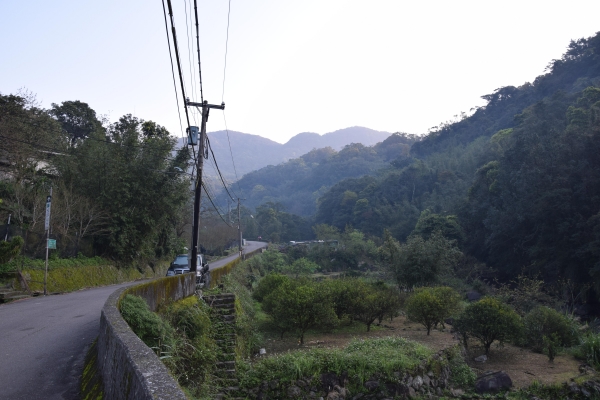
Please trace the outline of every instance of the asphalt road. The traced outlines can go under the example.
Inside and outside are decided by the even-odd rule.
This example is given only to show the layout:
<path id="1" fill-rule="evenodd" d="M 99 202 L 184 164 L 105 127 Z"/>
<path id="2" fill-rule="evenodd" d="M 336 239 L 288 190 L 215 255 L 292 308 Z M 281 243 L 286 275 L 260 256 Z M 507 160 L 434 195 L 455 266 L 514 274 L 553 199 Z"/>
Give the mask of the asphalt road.
<path id="1" fill-rule="evenodd" d="M 236 254 L 227 257 L 213 262 L 209 262 L 209 270 L 217 269 L 236 259 L 238 256 L 237 252 Z M 263 242 L 251 241 L 246 242 L 247 245 L 243 247 L 243 253 L 246 254 L 258 249 L 262 247 L 266 247 L 267 243 Z"/>
<path id="2" fill-rule="evenodd" d="M 119 288 L 133 283 L 122 284 L 84 290 L 61 295 L 40 296 L 0 305 L 0 399 L 63 399 L 70 400 L 79 398 L 79 379 L 82 372 L 86 352 L 93 340 L 98 336 L 100 312 L 108 296 Z"/>
<path id="3" fill-rule="evenodd" d="M 66 294 L 35 297 L 0 305 L 0 400 L 32 400 L 36 399 L 55 400 L 70 400 L 79 399 L 79 382 L 87 349 L 98 335 L 101 310 L 108 296 L 120 287 L 136 284 L 134 282 L 84 290 Z M 238 256 L 236 255 L 210 263 L 210 269 L 217 269 Z M 247 242 L 243 252 L 249 252 L 267 245 L 261 242 Z"/>

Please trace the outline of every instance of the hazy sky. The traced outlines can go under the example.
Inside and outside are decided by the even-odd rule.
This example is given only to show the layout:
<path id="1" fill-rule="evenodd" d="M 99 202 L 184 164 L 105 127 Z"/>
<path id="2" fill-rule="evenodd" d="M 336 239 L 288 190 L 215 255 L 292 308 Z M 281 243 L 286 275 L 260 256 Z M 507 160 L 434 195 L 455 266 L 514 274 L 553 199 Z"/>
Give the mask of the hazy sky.
<path id="1" fill-rule="evenodd" d="M 392 132 L 425 133 L 431 127 L 483 103 L 480 97 L 508 84 L 518 86 L 540 75 L 551 60 L 561 57 L 571 40 L 591 36 L 600 30 L 600 0 L 546 1 L 470 1 L 232 0 L 225 90 L 226 116 L 229 129 L 255 134 L 283 143 L 297 133 L 309 131 L 321 134 L 356 125 Z M 43 107 L 71 99 L 87 102 L 99 114 L 106 114 L 112 121 L 127 113 L 165 125 L 176 137 L 180 134 L 161 0 L 44 1 L 0 0 L 0 93 L 14 93 L 24 87 L 36 94 Z M 221 103 L 228 5 L 227 0 L 198 0 L 204 98 L 211 103 Z M 195 99 L 192 83 L 198 81 L 196 63 L 190 72 L 188 43 L 195 48 L 195 31 L 186 33 L 185 3 L 189 14 L 194 1 L 173 0 L 178 40 L 188 92 Z M 224 129 L 222 113 L 213 109 L 208 127 L 209 132 Z"/>

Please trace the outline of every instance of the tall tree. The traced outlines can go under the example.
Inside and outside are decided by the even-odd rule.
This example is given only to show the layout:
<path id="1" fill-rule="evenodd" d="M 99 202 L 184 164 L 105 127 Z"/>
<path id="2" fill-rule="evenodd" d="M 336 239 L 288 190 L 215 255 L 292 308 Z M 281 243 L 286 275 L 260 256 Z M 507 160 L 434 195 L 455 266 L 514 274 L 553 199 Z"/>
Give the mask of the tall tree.
<path id="1" fill-rule="evenodd" d="M 72 146 L 79 140 L 87 138 L 95 132 L 101 132 L 104 130 L 101 123 L 97 118 L 96 113 L 88 104 L 77 100 L 78 101 L 65 101 L 60 104 L 52 103 L 52 107 L 49 111 L 61 125 L 63 130 L 68 136 Z"/>

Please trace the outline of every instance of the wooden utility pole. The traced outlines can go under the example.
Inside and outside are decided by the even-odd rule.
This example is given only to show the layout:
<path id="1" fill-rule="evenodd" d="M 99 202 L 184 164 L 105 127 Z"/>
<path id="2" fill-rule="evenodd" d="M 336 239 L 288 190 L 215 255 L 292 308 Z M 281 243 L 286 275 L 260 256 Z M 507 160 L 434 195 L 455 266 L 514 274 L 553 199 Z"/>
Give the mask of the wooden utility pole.
<path id="1" fill-rule="evenodd" d="M 192 239 L 190 272 L 196 272 L 198 267 L 197 265 L 198 251 L 198 242 L 200 218 L 201 192 L 202 188 L 202 177 L 203 167 L 206 150 L 206 125 L 209 115 L 210 108 L 224 110 L 226 104 L 216 105 L 208 104 L 207 101 L 200 103 L 195 103 L 188 100 L 186 102 L 186 106 L 195 106 L 201 110 L 202 118 L 199 142 L 199 148 L 196 166 L 196 175 L 194 205 L 194 213 Z"/>

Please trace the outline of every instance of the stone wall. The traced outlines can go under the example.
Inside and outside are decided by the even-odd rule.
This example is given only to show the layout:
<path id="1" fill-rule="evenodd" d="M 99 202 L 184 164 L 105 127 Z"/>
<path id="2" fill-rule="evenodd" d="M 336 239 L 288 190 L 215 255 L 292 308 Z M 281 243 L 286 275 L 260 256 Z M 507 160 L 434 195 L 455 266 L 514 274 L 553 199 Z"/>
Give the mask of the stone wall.
<path id="1" fill-rule="evenodd" d="M 131 329 L 122 317 L 119 310 L 120 301 L 127 293 L 143 297 L 149 305 L 152 311 L 156 311 L 159 305 L 167 300 L 175 301 L 194 294 L 195 288 L 195 273 L 181 275 L 157 279 L 149 282 L 117 290 L 108 298 L 101 312 L 100 329 L 97 345 L 98 349 L 98 368 L 102 377 L 104 398 L 117 400 L 124 399 L 186 399 L 185 395 L 177 383 L 169 374 L 166 367 L 153 351 L 143 343 Z"/>

